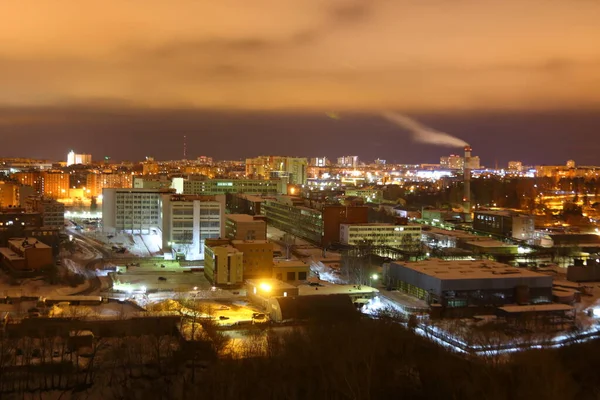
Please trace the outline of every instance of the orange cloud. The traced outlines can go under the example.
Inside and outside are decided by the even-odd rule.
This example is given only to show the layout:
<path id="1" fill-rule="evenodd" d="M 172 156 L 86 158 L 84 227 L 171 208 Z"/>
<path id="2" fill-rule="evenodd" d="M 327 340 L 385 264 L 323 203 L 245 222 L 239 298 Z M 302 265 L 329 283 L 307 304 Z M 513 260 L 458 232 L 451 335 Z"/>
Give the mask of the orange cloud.
<path id="1" fill-rule="evenodd" d="M 28 0 L 0 2 L 3 23 L 0 28 L 0 105 L 50 105 L 108 99 L 146 107 L 191 107 L 243 109 L 323 109 L 374 110 L 385 108 L 417 110 L 591 108 L 600 106 L 600 26 L 597 21 L 600 3 L 589 1 L 527 0 L 397 1 L 319 0 L 221 0 L 213 3 L 184 0 L 175 3 L 155 0 L 119 2 L 61 0 Z"/>

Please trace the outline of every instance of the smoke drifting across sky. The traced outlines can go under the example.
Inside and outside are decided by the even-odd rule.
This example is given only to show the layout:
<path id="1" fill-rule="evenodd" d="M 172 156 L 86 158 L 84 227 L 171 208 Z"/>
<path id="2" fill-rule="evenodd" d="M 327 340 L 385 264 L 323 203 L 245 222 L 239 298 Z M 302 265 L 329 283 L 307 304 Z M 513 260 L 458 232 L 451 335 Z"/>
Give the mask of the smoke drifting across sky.
<path id="1" fill-rule="evenodd" d="M 425 143 L 448 147 L 463 147 L 468 145 L 468 143 L 461 139 L 444 132 L 438 131 L 422 124 L 417 121 L 399 113 L 391 112 L 383 112 L 383 117 L 401 128 L 407 130 L 412 134 L 415 141 Z"/>

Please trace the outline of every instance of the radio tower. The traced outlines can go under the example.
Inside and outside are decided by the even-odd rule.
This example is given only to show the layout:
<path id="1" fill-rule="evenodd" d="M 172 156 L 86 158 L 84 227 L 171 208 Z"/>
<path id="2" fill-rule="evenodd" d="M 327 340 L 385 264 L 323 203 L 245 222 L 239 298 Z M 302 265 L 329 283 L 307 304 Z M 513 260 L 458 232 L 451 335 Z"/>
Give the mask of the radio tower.
<path id="1" fill-rule="evenodd" d="M 186 160 L 187 158 L 187 145 L 186 140 L 187 136 L 185 134 L 183 137 L 183 160 Z"/>

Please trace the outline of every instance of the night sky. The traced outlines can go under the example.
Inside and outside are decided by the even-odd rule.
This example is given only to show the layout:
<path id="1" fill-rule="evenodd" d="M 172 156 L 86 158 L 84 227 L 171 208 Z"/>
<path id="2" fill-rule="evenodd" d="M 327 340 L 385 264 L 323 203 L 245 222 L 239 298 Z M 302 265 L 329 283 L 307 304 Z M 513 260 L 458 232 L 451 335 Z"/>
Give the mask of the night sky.
<path id="1" fill-rule="evenodd" d="M 23 156 L 65 159 L 69 149 L 92 153 L 95 160 L 107 155 L 116 160 L 140 160 L 147 155 L 162 160 L 183 158 L 183 135 L 187 136 L 188 158 L 206 155 L 221 159 L 238 159 L 252 156 L 274 154 L 306 156 L 327 156 L 356 155 L 369 162 L 377 157 L 402 163 L 439 162 L 439 157 L 461 150 L 415 142 L 409 133 L 395 126 L 376 114 L 338 113 L 339 119 L 332 119 L 325 113 L 222 112 L 190 110 L 79 110 L 37 110 L 0 111 L 0 132 L 3 139 L 0 156 Z M 501 168 L 508 160 L 519 160 L 532 164 L 563 164 L 569 159 L 575 159 L 578 164 L 600 165 L 600 113 L 588 112 L 555 112 L 422 114 L 409 114 L 421 122 L 454 135 L 470 143 L 485 165 L 494 167 L 496 160 Z"/>
<path id="2" fill-rule="evenodd" d="M 485 165 L 503 164 L 511 158 L 530 163 L 562 163 L 571 158 L 582 164 L 600 164 L 598 139 L 600 131 L 600 2 L 588 0 L 460 0 L 392 0 L 262 0 L 178 1 L 176 5 L 163 0 L 117 1 L 36 0 L 0 2 L 0 156 L 23 156 L 64 159 L 67 151 L 91 152 L 96 159 L 107 154 L 117 160 L 138 160 L 147 155 L 166 160 L 182 157 L 182 135 L 188 134 L 189 156 L 207 155 L 226 160 L 262 154 L 285 154 L 305 156 L 355 154 L 366 160 L 379 157 L 398 162 L 437 162 L 440 156 L 457 150 L 415 143 L 411 135 L 380 117 L 383 111 L 394 110 L 471 143 Z M 327 118 L 327 114 L 338 113 L 342 119 Z"/>

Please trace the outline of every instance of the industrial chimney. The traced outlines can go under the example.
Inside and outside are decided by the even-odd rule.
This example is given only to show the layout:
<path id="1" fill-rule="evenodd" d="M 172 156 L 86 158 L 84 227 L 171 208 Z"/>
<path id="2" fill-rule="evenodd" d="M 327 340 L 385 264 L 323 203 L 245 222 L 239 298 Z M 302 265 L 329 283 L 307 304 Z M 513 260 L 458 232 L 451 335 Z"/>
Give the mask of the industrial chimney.
<path id="1" fill-rule="evenodd" d="M 471 172 L 470 168 L 471 164 L 471 154 L 472 148 L 468 145 L 464 147 L 465 154 L 464 155 L 464 163 L 463 167 L 464 175 L 464 187 L 463 206 L 464 218 L 465 222 L 472 222 L 471 211 L 471 189 L 470 191 Z"/>

